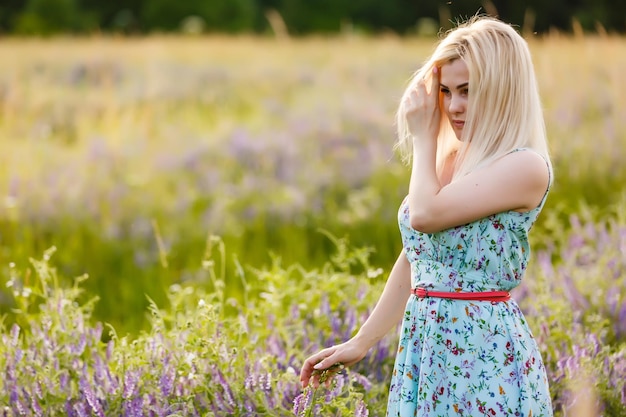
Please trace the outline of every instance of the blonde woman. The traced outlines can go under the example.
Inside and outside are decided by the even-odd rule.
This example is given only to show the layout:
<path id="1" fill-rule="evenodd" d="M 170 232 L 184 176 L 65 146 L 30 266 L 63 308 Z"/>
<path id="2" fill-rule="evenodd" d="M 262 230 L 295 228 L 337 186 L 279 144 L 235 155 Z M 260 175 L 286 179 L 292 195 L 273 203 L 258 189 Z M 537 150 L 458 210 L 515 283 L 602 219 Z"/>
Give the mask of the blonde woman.
<path id="1" fill-rule="evenodd" d="M 399 222 L 403 247 L 377 305 L 355 336 L 342 344 L 323 349 L 306 360 L 301 371 L 302 385 L 318 384 L 320 371 L 339 363 L 349 366 L 362 359 L 370 348 L 401 320 L 400 340 L 389 392 L 388 416 L 552 416 L 551 402 L 546 374 L 537 345 L 516 302 L 510 298 L 509 291 L 520 284 L 530 255 L 528 233 L 543 207 L 552 179 L 541 105 L 531 57 L 526 42 L 511 26 L 493 18 L 476 17 L 452 30 L 441 40 L 433 54 L 413 77 L 404 94 L 397 113 L 398 147 L 412 167 L 408 195 L 399 208 Z"/>

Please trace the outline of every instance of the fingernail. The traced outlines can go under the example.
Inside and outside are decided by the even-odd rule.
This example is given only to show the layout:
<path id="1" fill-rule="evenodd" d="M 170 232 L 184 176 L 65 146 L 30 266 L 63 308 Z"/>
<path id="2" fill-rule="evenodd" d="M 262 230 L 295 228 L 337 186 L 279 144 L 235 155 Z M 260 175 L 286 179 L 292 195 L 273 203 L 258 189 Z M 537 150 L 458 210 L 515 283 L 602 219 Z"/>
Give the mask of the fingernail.
<path id="1" fill-rule="evenodd" d="M 322 366 L 322 362 L 320 362 L 314 366 L 314 369 L 320 369 Z"/>
<path id="2" fill-rule="evenodd" d="M 437 66 L 434 66 L 433 69 L 433 73 L 435 73 L 435 75 L 438 71 L 438 70 Z"/>

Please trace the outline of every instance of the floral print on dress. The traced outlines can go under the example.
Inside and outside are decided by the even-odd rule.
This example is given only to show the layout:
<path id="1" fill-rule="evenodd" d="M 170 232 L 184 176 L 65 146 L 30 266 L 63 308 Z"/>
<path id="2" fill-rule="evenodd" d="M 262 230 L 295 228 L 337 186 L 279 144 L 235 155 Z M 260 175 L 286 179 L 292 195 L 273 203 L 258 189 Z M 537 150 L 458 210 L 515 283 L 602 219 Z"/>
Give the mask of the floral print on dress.
<path id="1" fill-rule="evenodd" d="M 408 301 L 401 329 L 399 345 L 390 387 L 387 417 L 436 417 L 459 416 L 547 417 L 553 414 L 545 369 L 536 343 L 516 301 L 494 302 L 432 298 L 420 299 L 412 295 Z M 473 292 L 502 290 L 509 291 L 520 284 L 530 255 L 528 233 L 545 202 L 545 196 L 537 208 L 523 213 L 512 211 L 496 214 L 474 222 L 432 234 L 421 233 L 410 227 L 407 199 L 400 206 L 398 216 L 404 251 L 411 264 L 413 288 L 420 286 L 434 291 Z"/>

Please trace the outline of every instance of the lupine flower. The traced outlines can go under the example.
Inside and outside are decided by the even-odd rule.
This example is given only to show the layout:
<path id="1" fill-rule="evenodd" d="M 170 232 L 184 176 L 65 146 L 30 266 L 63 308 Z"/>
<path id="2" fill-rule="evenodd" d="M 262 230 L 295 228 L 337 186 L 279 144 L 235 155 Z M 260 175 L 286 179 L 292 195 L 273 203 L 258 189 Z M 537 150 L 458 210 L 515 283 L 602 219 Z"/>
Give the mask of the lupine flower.
<path id="1" fill-rule="evenodd" d="M 162 375 L 160 379 L 160 384 L 161 392 L 164 397 L 168 397 L 172 394 L 173 390 L 175 375 L 175 369 L 167 367 L 162 371 Z"/>
<path id="2" fill-rule="evenodd" d="M 188 290 L 182 285 L 172 289 L 172 311 L 177 319 L 168 321 L 169 312 L 154 314 L 154 328 L 132 340 L 114 337 L 105 344 L 100 342 L 103 325 L 94 323 L 71 296 L 59 289 L 66 302 L 59 302 L 57 295 L 44 302 L 41 315 L 29 317 L 30 328 L 12 327 L 8 333 L 1 333 L 0 360 L 5 365 L 0 397 L 14 414 L 60 413 L 70 416 L 119 414 L 125 417 L 177 413 L 193 416 L 212 412 L 218 415 L 252 416 L 263 410 L 274 410 L 277 416 L 325 415 L 327 408 L 344 407 L 342 414 L 361 416 L 377 415 L 384 402 L 396 347 L 394 334 L 377 343 L 361 362 L 335 377 L 329 388 L 321 387 L 316 398 L 313 389 L 300 390 L 297 375 L 304 353 L 321 348 L 329 341 L 346 340 L 365 321 L 371 307 L 370 301 L 380 289 L 362 292 L 364 300 L 346 302 L 326 291 L 316 294 L 313 290 L 283 294 L 290 289 L 278 285 L 283 277 L 268 276 L 263 282 L 264 298 L 249 297 L 247 306 L 231 302 L 227 307 L 238 311 L 229 317 L 216 308 L 214 296 L 197 289 Z M 546 347 L 545 361 L 547 373 L 557 390 L 554 405 L 564 410 L 576 399 L 566 383 L 573 375 L 588 372 L 591 365 L 596 372 L 595 381 L 615 394 L 605 401 L 623 402 L 625 393 L 626 353 L 608 346 L 611 337 L 618 337 L 618 330 L 587 331 L 589 324 L 583 321 L 584 311 L 554 310 L 547 304 L 530 311 L 527 317 L 530 321 L 543 318 L 537 325 L 537 342 Z M 606 307 L 595 297 L 588 297 L 579 281 L 578 268 L 615 268 L 620 261 L 606 262 L 590 257 L 582 265 L 575 249 L 570 249 L 562 264 L 549 270 L 552 282 L 566 281 L 601 314 L 618 314 L 618 305 Z M 362 280 L 337 271 L 333 285 L 350 285 L 350 293 L 358 294 L 358 285 L 371 285 L 364 275 Z M 606 248 L 603 256 L 611 256 L 610 247 L 616 248 L 615 235 L 597 232 Z M 560 317 L 570 324 L 566 338 L 554 336 Z M 62 304 L 63 320 L 54 317 Z M 312 302 L 306 297 L 313 295 L 316 301 Z M 616 288 L 616 282 L 605 288 Z M 530 272 L 539 274 L 542 268 Z"/>
<path id="3" fill-rule="evenodd" d="M 87 403 L 87 404 L 93 413 L 100 417 L 104 417 L 104 412 L 95 394 L 92 390 L 90 385 L 85 378 L 81 378 L 80 383 L 80 388 Z"/>
<path id="4" fill-rule="evenodd" d="M 313 395 L 314 389 L 306 389 L 303 393 L 297 396 L 294 400 L 294 407 L 293 411 L 296 416 L 300 417 L 304 416 L 306 412 L 312 405 Z"/>
<path id="5" fill-rule="evenodd" d="M 368 417 L 369 415 L 369 410 L 368 410 L 366 405 L 363 401 L 359 401 L 359 402 L 355 411 L 355 417 Z"/>
<path id="6" fill-rule="evenodd" d="M 139 376 L 138 372 L 134 371 L 127 371 L 124 376 L 124 387 L 122 395 L 124 399 L 130 399 L 136 396 L 137 384 L 138 384 Z"/>

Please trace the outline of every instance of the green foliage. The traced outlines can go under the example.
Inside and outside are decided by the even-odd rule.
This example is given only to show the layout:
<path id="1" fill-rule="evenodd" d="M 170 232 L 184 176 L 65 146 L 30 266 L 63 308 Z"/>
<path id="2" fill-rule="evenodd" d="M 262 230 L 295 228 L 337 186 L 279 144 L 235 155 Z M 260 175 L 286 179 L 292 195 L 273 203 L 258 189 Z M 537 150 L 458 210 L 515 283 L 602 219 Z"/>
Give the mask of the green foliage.
<path id="1" fill-rule="evenodd" d="M 261 269 L 279 258 L 283 265 L 299 264 L 310 270 L 326 263 L 335 246 L 319 229 L 347 237 L 358 246 L 371 247 L 370 263 L 386 269 L 396 258 L 400 248 L 396 208 L 406 192 L 409 172 L 391 153 L 394 135 L 391 124 L 397 96 L 389 91 L 400 91 L 410 69 L 432 46 L 430 41 L 401 41 L 385 39 L 340 39 L 281 43 L 260 39 L 154 39 L 137 41 L 89 40 L 6 43 L 0 51 L 6 59 L 0 79 L 18 93 L 5 95 L 6 116 L 0 119 L 0 196 L 0 264 L 27 268 L 30 257 L 54 245 L 63 249 L 54 256 L 62 277 L 90 274 L 85 294 L 99 295 L 93 316 L 112 324 L 123 334 L 146 330 L 147 295 L 159 306 L 167 301 L 167 288 L 176 283 L 211 287 L 202 263 L 208 235 L 222 235 L 230 259 L 236 255 L 241 262 Z M 585 39 L 589 46 L 581 50 L 578 41 L 549 37 L 532 45 L 546 103 L 546 119 L 554 160 L 555 182 L 544 210 L 531 235 L 535 249 L 561 245 L 571 214 L 589 211 L 589 219 L 598 220 L 621 211 L 626 180 L 624 121 L 618 117 L 625 104 L 610 86 L 619 82 L 623 40 Z M 244 286 L 235 278 L 224 288 L 229 297 L 240 297 Z M 14 307 L 12 298 L 0 287 L 0 314 Z M 224 264 L 229 277 L 236 272 L 232 261 Z M 91 56 L 97 46 L 99 58 Z"/>
<path id="2" fill-rule="evenodd" d="M 50 385 L 45 404 L 58 406 L 71 397 L 71 407 L 80 407 L 84 387 L 101 384 L 93 393 L 116 412 L 130 406 L 136 393 L 162 397 L 179 414 L 205 403 L 225 400 L 228 392 L 216 384 L 221 377 L 233 384 L 237 402 L 268 410 L 276 397 L 288 392 L 289 399 L 336 413 L 368 404 L 370 415 L 382 415 L 393 361 L 393 336 L 373 355 L 338 377 L 336 386 L 320 388 L 314 401 L 299 391 L 294 373 L 307 353 L 350 337 L 375 301 L 400 247 L 396 208 L 406 192 L 409 171 L 391 155 L 393 113 L 406 76 L 431 47 L 431 41 L 347 38 L 274 42 L 264 39 L 164 37 L 122 41 L 118 39 L 7 41 L 0 49 L 5 64 L 0 70 L 4 114 L 0 121 L 0 310 L 4 351 L 0 351 L 0 369 L 9 369 L 5 361 L 16 360 L 16 377 L 29 393 Z M 532 296 L 519 298 L 545 355 L 556 403 L 564 414 L 578 390 L 572 380 L 593 381 L 593 392 L 610 415 L 621 415 L 624 347 L 623 240 L 625 171 L 623 101 L 613 88 L 621 78 L 623 38 L 548 38 L 531 42 L 543 94 L 556 178 L 546 207 L 533 231 L 533 259 L 527 280 Z M 57 246 L 52 267 L 49 252 L 38 262 L 29 258 Z M 102 365 L 115 377 L 103 380 L 95 370 Z M 269 374 L 271 389 L 244 390 L 249 385 L 264 386 Z M 178 395 L 168 389 L 171 377 L 181 385 Z M 0 388 L 10 389 L 9 379 L 0 378 Z M 253 364 L 255 379 L 245 382 L 250 369 Z M 31 349 L 26 361 L 17 351 Z M 71 277 L 90 277 L 78 285 Z M 158 393 L 159 383 L 171 394 Z"/>
<path id="3" fill-rule="evenodd" d="M 60 32 L 70 32 L 85 31 L 94 27 L 96 18 L 81 10 L 76 0 L 28 0 L 24 10 L 19 16 L 16 21 L 15 28 L 15 32 L 19 34 L 28 34 L 47 35 Z"/>
<path id="4" fill-rule="evenodd" d="M 619 376 L 626 371 L 626 328 L 623 321 L 626 316 L 626 294 L 624 290 L 626 263 L 623 248 L 626 231 L 626 224 L 621 214 L 613 214 L 595 223 L 590 213 L 570 216 L 571 227 L 560 236 L 561 244 L 538 252 L 521 288 L 518 299 L 534 332 L 547 367 L 557 411 L 566 413 L 576 407 L 590 407 L 586 415 L 592 415 L 593 410 L 605 409 L 605 415 L 626 415 L 626 406 L 622 394 L 626 388 L 626 379 Z"/>
<path id="5" fill-rule="evenodd" d="M 148 309 L 150 329 L 133 337 L 118 335 L 112 326 L 104 336 L 102 324 L 92 319 L 93 301 L 80 302 L 82 276 L 71 287 L 63 286 L 51 261 L 54 248 L 46 252 L 41 260 L 31 260 L 32 267 L 21 271 L 10 264 L 8 282 L 16 301 L 14 326 L 0 319 L 0 368 L 5 370 L 0 396 L 5 412 L 56 414 L 71 410 L 102 415 L 139 415 L 147 410 L 184 414 L 213 412 L 222 415 L 330 416 L 383 416 L 395 350 L 396 333 L 381 341 L 362 362 L 333 376 L 323 373 L 321 386 L 299 391 L 296 371 L 309 352 L 348 339 L 362 323 L 382 290 L 382 283 L 374 279 L 384 272 L 369 265 L 369 249 L 352 247 L 347 240 L 328 236 L 336 249 L 330 261 L 310 271 L 298 265 L 282 267 L 277 259 L 270 268 L 248 268 L 235 261 L 237 273 L 230 277 L 226 272 L 226 248 L 220 238 L 211 235 L 202 264 L 212 284 L 211 292 L 196 286 L 173 285 L 167 292 L 168 302 L 161 307 L 151 301 Z M 624 257 L 615 242 L 623 242 L 626 224 L 613 218 L 606 224 L 584 222 L 566 235 L 568 242 L 559 261 L 545 262 L 552 254 L 540 253 L 541 262 L 535 263 L 517 297 L 535 334 L 549 375 L 556 416 L 570 415 L 574 408 L 596 415 L 600 409 L 612 416 L 626 416 L 626 407 L 621 394 L 626 387 L 626 330 L 601 300 L 614 295 L 601 293 L 606 289 L 624 287 Z M 240 300 L 226 296 L 225 287 L 232 280 L 241 280 L 245 292 Z M 597 288 L 590 305 L 578 306 L 580 298 L 571 291 L 583 292 L 588 288 Z M 568 281 L 582 267 L 586 280 Z M 599 240 L 603 250 L 596 255 L 593 243 L 585 238 Z M 620 299 L 616 305 L 626 313 L 626 300 Z"/>
<path id="6" fill-rule="evenodd" d="M 204 0 L 177 1 L 165 0 L 152 0 L 144 3 L 141 12 L 142 17 L 146 22 L 150 22 L 150 27 L 163 30 L 179 30 L 185 18 L 196 16 L 203 20 L 208 30 L 214 32 L 240 32 L 248 30 L 253 27 L 257 12 L 254 0 L 213 0 L 209 2 Z"/>
<path id="7" fill-rule="evenodd" d="M 12 265 L 9 283 L 16 299 L 15 322 L 10 328 L 0 325 L 0 362 L 6 377 L 0 385 L 0 402 L 6 406 L 3 412 L 32 410 L 50 415 L 88 409 L 96 415 L 139 415 L 148 410 L 166 410 L 183 414 L 212 412 L 216 415 L 290 415 L 298 392 L 297 370 L 307 352 L 328 342 L 330 336 L 345 337 L 353 332 L 381 288 L 371 288 L 372 292 L 364 292 L 368 281 L 350 271 L 354 265 L 369 272 L 365 251 L 348 249 L 346 242 L 336 241 L 340 248 L 333 261 L 318 271 L 307 271 L 297 266 L 284 269 L 276 264 L 269 270 L 258 271 L 248 278 L 242 268 L 239 275 L 246 288 L 242 301 L 227 297 L 223 289 L 228 278 L 223 267 L 225 249 L 221 240 L 212 236 L 203 265 L 213 284 L 211 293 L 197 287 L 175 285 L 168 289 L 168 305 L 162 308 L 151 302 L 149 308 L 150 329 L 133 337 L 119 337 L 112 326 L 108 336 L 103 334 L 103 324 L 93 322 L 91 314 L 93 302 L 81 303 L 79 283 L 85 278 L 77 279 L 72 287 L 62 287 L 50 259 L 54 249 L 46 251 L 42 260 L 31 260 L 32 268 L 18 272 Z M 372 387 L 377 371 L 391 372 L 393 344 L 390 338 L 378 344 L 370 358 L 366 358 L 362 367 L 338 376 L 331 391 L 324 390 L 323 415 L 341 416 L 356 405 L 364 407 L 364 401 L 383 403 L 386 385 Z M 372 358 L 381 353 L 391 359 L 372 368 Z M 290 282 L 298 282 L 299 291 L 284 293 Z M 354 302 L 346 303 L 345 294 L 351 295 Z"/>
<path id="8" fill-rule="evenodd" d="M 283 19 L 289 32 L 294 35 L 318 33 L 357 32 L 376 33 L 392 31 L 399 34 L 418 34 L 420 22 L 426 20 L 448 29 L 456 19 L 462 19 L 480 12 L 493 14 L 524 29 L 543 33 L 555 28 L 566 31 L 572 31 L 574 21 L 587 31 L 624 31 L 626 27 L 623 16 L 626 11 L 624 4 L 616 4 L 610 0 L 570 2 L 562 0 L 548 2 L 496 1 L 485 3 L 479 0 L 470 0 L 459 2 L 392 0 L 385 1 L 365 0 L 351 1 L 307 0 L 188 0 L 184 1 L 174 0 L 28 0 L 0 5 L 0 29 L 22 34 L 39 34 L 99 30 L 136 32 L 169 31 L 186 31 L 190 27 L 183 22 L 190 17 L 199 18 L 193 25 L 200 30 L 231 33 L 265 32 L 269 26 L 267 12 L 272 9 Z"/>

